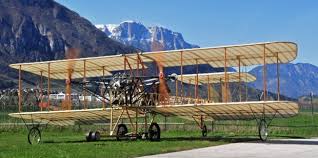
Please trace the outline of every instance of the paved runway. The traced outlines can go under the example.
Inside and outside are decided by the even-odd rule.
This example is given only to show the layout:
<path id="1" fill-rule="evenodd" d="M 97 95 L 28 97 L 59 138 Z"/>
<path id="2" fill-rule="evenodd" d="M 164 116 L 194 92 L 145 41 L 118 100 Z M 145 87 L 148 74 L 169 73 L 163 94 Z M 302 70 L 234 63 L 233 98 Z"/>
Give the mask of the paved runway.
<path id="1" fill-rule="evenodd" d="M 169 153 L 143 157 L 144 158 L 190 158 L 196 157 L 203 158 L 209 158 L 213 157 L 220 158 L 232 158 L 236 157 L 249 158 L 300 158 L 318 158 L 318 139 L 288 139 L 284 140 L 271 140 L 265 143 L 261 142 L 254 142 L 236 143 L 218 146 L 190 150 L 178 152 Z"/>

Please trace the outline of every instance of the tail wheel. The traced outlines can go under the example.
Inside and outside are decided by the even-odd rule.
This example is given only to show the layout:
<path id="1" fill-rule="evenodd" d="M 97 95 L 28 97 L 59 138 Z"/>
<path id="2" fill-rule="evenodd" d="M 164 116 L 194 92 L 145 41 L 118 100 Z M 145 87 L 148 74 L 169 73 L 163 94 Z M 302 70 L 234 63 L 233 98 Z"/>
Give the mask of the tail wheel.
<path id="1" fill-rule="evenodd" d="M 123 140 L 121 139 L 125 138 L 125 136 L 128 132 L 127 126 L 124 124 L 119 124 L 117 129 L 116 138 L 118 141 Z"/>
<path id="2" fill-rule="evenodd" d="M 201 130 L 202 134 L 202 137 L 206 137 L 207 135 L 207 129 L 206 125 L 203 125 L 202 128 L 202 132 Z"/>
<path id="3" fill-rule="evenodd" d="M 29 131 L 28 136 L 28 141 L 30 145 L 31 143 L 31 145 L 40 143 L 41 139 L 41 134 L 40 130 L 36 127 L 32 127 Z"/>
<path id="4" fill-rule="evenodd" d="M 259 124 L 259 130 L 258 128 L 259 132 L 259 137 L 262 141 L 266 141 L 268 136 L 268 127 L 266 121 L 263 119 L 262 119 Z"/>
<path id="5" fill-rule="evenodd" d="M 160 139 L 160 128 L 158 124 L 156 123 L 152 123 L 149 128 L 148 132 L 149 136 L 149 140 L 154 141 L 159 141 Z"/>

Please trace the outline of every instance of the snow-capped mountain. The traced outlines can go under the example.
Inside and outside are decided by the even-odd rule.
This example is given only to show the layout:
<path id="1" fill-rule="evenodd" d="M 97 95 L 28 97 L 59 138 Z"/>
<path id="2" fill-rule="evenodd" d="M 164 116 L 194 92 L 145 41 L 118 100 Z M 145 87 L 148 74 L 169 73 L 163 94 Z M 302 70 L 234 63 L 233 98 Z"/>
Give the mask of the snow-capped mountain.
<path id="1" fill-rule="evenodd" d="M 188 43 L 185 41 L 181 33 L 175 32 L 163 27 L 156 26 L 152 26 L 148 27 L 139 22 L 131 21 L 125 21 L 119 24 L 105 24 L 95 25 L 98 29 L 102 30 L 105 34 L 111 38 L 116 40 L 126 45 L 132 46 L 143 51 L 150 51 L 167 50 L 182 49 L 191 48 L 195 48 L 199 47 L 199 46 Z"/>

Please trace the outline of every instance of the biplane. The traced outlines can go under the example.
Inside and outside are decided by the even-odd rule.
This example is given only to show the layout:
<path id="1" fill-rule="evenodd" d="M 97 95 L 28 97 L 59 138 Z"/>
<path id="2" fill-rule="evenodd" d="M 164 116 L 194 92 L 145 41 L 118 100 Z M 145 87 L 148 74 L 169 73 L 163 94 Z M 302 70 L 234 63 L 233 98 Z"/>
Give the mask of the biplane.
<path id="1" fill-rule="evenodd" d="M 266 42 L 259 43 L 214 47 L 138 53 L 84 58 L 69 59 L 39 62 L 10 64 L 10 68 L 18 69 L 19 75 L 18 112 L 8 114 L 13 117 L 20 118 L 25 122 L 28 129 L 28 140 L 30 144 L 40 143 L 41 139 L 41 128 L 42 124 L 62 126 L 81 124 L 92 124 L 96 122 L 109 123 L 108 134 L 115 137 L 119 140 L 130 138 L 142 138 L 156 141 L 160 140 L 161 131 L 155 116 L 160 115 L 167 117 L 171 116 L 194 120 L 201 131 L 203 136 L 207 136 L 207 128 L 204 121 L 210 120 L 214 121 L 223 120 L 257 120 L 259 138 L 264 141 L 268 138 L 268 127 L 273 118 L 285 118 L 295 116 L 298 112 L 298 104 L 291 101 L 284 101 L 280 99 L 280 84 L 279 65 L 294 60 L 297 55 L 297 44 L 290 42 Z M 34 111 L 23 111 L 22 88 L 22 71 L 40 76 L 40 102 L 34 105 L 38 109 Z M 84 100 L 79 107 L 72 106 L 72 99 L 66 97 L 64 101 L 56 105 L 50 97 L 52 89 L 51 84 L 52 80 L 66 80 L 66 88 L 76 84 L 81 86 Z M 252 75 L 241 71 L 246 66 L 263 65 L 263 94 L 259 100 L 250 101 L 242 96 L 242 83 L 252 82 L 257 79 Z M 266 77 L 267 73 L 266 64 L 277 64 L 277 96 L 274 101 L 268 97 Z M 207 64 L 215 68 L 224 68 L 224 72 L 210 73 L 200 73 L 199 64 Z M 101 135 L 100 131 L 89 131 L 86 136 L 86 141 L 95 141 L 100 139 Z M 90 106 L 85 98 L 88 95 L 93 95 L 100 99 L 101 106 Z M 230 83 L 237 83 L 239 89 L 238 100 L 231 99 Z M 220 84 L 222 99 L 216 100 L 211 92 L 214 84 Z M 164 68 L 173 67 L 179 70 L 178 74 L 164 75 Z M 183 74 L 185 66 L 196 66 L 196 73 L 190 74 Z M 189 89 L 185 90 L 186 86 L 193 86 L 193 95 L 188 95 Z M 199 92 L 202 86 L 207 86 L 206 95 Z M 170 82 L 175 82 L 174 92 L 168 87 Z M 237 67 L 237 72 L 229 72 L 228 67 Z M 123 120 L 129 123 L 131 127 L 129 132 Z M 70 96 L 71 90 L 66 90 L 65 94 Z M 47 85 L 42 85 L 45 77 Z M 91 87 L 96 87 L 93 91 Z"/>

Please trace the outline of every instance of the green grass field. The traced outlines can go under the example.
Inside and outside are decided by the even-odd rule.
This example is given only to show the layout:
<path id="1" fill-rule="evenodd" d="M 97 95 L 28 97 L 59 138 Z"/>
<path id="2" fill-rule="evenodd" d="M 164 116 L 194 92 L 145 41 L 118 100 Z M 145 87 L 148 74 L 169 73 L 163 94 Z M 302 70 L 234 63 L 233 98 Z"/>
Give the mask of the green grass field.
<path id="1" fill-rule="evenodd" d="M 17 157 L 44 157 L 48 158 L 59 157 L 74 157 L 78 158 L 85 157 L 133 157 L 168 152 L 183 150 L 202 147 L 218 145 L 228 143 L 230 140 L 214 139 L 216 140 L 208 139 L 199 139 L 199 135 L 191 132 L 169 132 L 163 133 L 163 139 L 159 142 L 152 142 L 144 140 L 128 140 L 119 142 L 112 138 L 105 138 L 97 142 L 88 142 L 84 141 L 83 133 L 72 133 L 66 131 L 62 132 L 49 132 L 43 133 L 43 143 L 36 145 L 29 145 L 26 140 L 26 133 L 20 132 L 15 133 L 3 132 L 0 135 L 0 157 L 8 157 L 12 158 Z"/>
<path id="2" fill-rule="evenodd" d="M 193 122 L 174 118 L 168 118 L 167 122 L 185 122 L 186 124 L 175 125 L 168 128 L 168 131 L 162 131 L 162 138 L 160 142 L 152 142 L 144 140 L 127 140 L 118 142 L 113 138 L 102 138 L 102 140 L 97 142 L 88 142 L 84 141 L 84 136 L 86 128 L 77 129 L 73 127 L 67 128 L 58 128 L 50 127 L 42 132 L 42 143 L 34 146 L 29 145 L 27 141 L 27 131 L 23 126 L 17 127 L 0 127 L 0 157 L 48 157 L 74 157 L 78 158 L 85 157 L 132 157 L 155 154 L 176 151 L 184 150 L 202 147 L 212 146 L 241 141 L 258 141 L 257 129 L 255 121 L 218 121 L 213 124 L 213 131 L 210 131 L 207 138 L 201 138 L 200 132 Z M 272 123 L 270 129 L 270 139 L 277 138 L 309 138 L 318 136 L 318 116 L 316 113 L 313 117 L 310 113 L 303 112 L 295 117 L 284 119 L 275 119 Z M 206 122 L 208 129 L 212 130 L 212 125 Z M 162 122 L 163 118 L 161 117 L 158 122 Z M 161 128 L 163 129 L 163 124 Z"/>

